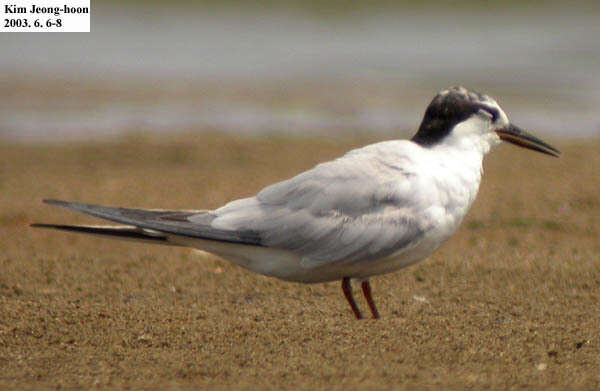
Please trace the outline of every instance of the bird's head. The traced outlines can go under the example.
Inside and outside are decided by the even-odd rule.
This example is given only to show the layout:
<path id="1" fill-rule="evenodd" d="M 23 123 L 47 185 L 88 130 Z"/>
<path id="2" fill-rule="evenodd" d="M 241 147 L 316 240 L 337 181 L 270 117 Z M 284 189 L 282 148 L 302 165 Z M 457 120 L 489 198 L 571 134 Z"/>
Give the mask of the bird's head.
<path id="1" fill-rule="evenodd" d="M 423 119 L 418 131 L 411 140 L 424 147 L 431 147 L 437 145 L 452 145 L 478 149 L 483 153 L 487 153 L 491 147 L 504 140 L 519 146 L 557 157 L 560 153 L 557 149 L 536 137 L 510 123 L 507 116 L 495 100 L 489 96 L 470 91 L 463 87 L 454 87 L 440 92 L 431 102 L 427 108 Z"/>

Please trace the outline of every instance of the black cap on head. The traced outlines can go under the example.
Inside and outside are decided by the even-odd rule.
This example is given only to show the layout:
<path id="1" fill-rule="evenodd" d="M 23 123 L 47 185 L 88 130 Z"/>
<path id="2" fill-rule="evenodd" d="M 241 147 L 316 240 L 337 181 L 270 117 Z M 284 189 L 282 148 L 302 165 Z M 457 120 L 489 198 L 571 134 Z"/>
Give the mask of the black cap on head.
<path id="1" fill-rule="evenodd" d="M 416 143 L 425 146 L 436 144 L 449 134 L 453 127 L 457 124 L 467 119 L 473 114 L 482 109 L 490 113 L 492 117 L 492 122 L 496 120 L 499 114 L 495 108 L 482 104 L 485 102 L 490 102 L 490 104 L 496 104 L 485 95 L 470 91 L 463 87 L 454 87 L 440 92 L 431 102 L 427 108 L 424 117 L 418 130 L 411 140 Z"/>

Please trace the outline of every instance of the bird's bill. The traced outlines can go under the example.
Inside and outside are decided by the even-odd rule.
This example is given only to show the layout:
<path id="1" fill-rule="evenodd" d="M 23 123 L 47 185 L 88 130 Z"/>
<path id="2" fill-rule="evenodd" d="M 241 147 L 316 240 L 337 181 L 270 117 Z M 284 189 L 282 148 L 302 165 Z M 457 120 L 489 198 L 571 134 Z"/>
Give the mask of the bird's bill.
<path id="1" fill-rule="evenodd" d="M 506 141 L 524 148 L 533 150 L 556 157 L 560 156 L 560 151 L 538 138 L 521 129 L 514 125 L 510 124 L 507 128 L 498 130 L 496 132 L 502 141 Z"/>

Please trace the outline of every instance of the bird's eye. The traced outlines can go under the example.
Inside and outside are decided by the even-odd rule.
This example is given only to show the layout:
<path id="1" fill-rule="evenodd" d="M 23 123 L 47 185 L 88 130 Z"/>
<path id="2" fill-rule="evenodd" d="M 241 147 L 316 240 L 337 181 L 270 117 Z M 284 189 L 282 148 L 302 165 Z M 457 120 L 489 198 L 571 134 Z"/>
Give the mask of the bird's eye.
<path id="1" fill-rule="evenodd" d="M 499 113 L 497 109 L 493 108 L 483 105 L 478 105 L 479 109 L 483 110 L 485 112 L 491 116 L 492 122 L 493 123 L 495 123 L 499 116 Z"/>
<path id="2" fill-rule="evenodd" d="M 492 122 L 495 123 L 499 116 L 498 110 L 494 109 L 488 109 L 488 111 L 492 116 Z"/>

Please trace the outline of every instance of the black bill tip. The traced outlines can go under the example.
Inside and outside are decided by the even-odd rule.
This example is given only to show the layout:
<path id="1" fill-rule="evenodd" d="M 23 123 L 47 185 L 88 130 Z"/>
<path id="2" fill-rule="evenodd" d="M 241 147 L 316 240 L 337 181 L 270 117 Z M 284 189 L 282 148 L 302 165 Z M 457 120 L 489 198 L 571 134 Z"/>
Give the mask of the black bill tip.
<path id="1" fill-rule="evenodd" d="M 558 157 L 560 156 L 560 151 L 550 145 L 542 140 L 517 127 L 517 126 L 511 124 L 506 128 L 497 130 L 496 132 L 502 141 L 506 141 L 519 146 L 525 148 L 540 152 L 551 156 Z"/>

